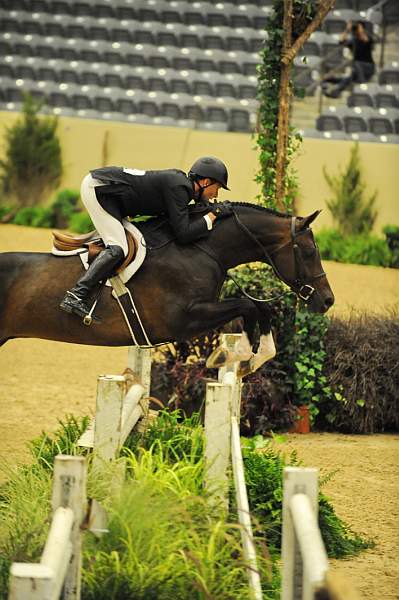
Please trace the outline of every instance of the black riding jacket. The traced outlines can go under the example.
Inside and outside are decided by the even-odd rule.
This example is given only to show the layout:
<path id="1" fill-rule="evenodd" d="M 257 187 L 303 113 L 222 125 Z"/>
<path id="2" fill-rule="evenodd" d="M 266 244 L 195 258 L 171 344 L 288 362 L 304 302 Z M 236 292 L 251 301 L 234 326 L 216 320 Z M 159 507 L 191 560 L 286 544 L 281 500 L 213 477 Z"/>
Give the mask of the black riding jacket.
<path id="1" fill-rule="evenodd" d="M 205 236 L 209 233 L 205 219 L 201 218 L 190 222 L 187 207 L 194 195 L 193 183 L 187 177 L 183 171 L 173 169 L 163 170 L 144 171 L 113 166 L 96 169 L 91 171 L 92 177 L 106 184 L 95 188 L 97 198 L 100 204 L 106 211 L 119 220 L 127 216 L 133 217 L 141 215 L 159 216 L 164 215 L 168 218 L 179 242 L 188 243 Z"/>

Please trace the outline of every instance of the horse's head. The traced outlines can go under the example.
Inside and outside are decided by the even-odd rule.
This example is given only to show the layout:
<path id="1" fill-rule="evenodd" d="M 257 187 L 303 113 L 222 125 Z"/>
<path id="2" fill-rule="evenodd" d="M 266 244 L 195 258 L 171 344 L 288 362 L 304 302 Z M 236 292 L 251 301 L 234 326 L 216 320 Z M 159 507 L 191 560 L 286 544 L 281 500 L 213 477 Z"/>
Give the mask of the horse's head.
<path id="1" fill-rule="evenodd" d="M 316 211 L 306 218 L 295 217 L 285 222 L 289 223 L 289 231 L 283 244 L 277 247 L 271 254 L 272 263 L 277 275 L 306 303 L 310 312 L 325 313 L 334 303 L 334 296 L 322 266 L 320 256 L 310 225 L 321 211 Z"/>

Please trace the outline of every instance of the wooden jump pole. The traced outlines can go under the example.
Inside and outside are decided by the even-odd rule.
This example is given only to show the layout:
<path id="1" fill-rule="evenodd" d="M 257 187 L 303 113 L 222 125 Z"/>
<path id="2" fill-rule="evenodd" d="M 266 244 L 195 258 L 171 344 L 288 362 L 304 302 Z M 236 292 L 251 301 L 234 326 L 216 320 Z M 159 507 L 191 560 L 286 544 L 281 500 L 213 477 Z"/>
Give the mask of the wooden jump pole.
<path id="1" fill-rule="evenodd" d="M 132 370 L 136 380 L 126 392 L 127 380 L 124 375 L 106 375 L 98 377 L 96 407 L 96 414 L 88 428 L 78 441 L 79 445 L 85 447 L 94 449 L 93 466 L 98 467 L 102 463 L 112 461 L 117 455 L 131 431 L 139 420 L 147 411 L 151 380 L 151 349 L 143 349 L 136 347 L 130 347 L 128 355 L 128 367 Z"/>

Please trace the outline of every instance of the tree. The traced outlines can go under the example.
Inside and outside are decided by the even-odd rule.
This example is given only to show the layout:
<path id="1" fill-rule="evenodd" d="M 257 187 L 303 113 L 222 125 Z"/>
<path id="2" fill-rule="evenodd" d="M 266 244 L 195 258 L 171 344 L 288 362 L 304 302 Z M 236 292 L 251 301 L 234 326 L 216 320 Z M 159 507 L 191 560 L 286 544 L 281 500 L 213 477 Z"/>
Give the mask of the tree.
<path id="1" fill-rule="evenodd" d="M 377 216 L 377 212 L 374 207 L 378 192 L 376 190 L 367 201 L 364 196 L 365 188 L 365 184 L 362 180 L 362 175 L 360 166 L 359 147 L 356 143 L 351 151 L 350 159 L 345 171 L 342 172 L 335 176 L 328 174 L 325 168 L 323 169 L 324 175 L 331 190 L 334 196 L 331 200 L 327 201 L 327 205 L 340 232 L 344 235 L 368 233 L 372 230 L 374 224 Z"/>
<path id="2" fill-rule="evenodd" d="M 260 159 L 261 169 L 255 180 L 262 185 L 262 200 L 274 207 L 281 209 L 291 209 L 293 202 L 293 193 L 296 189 L 295 180 L 287 169 L 291 156 L 295 150 L 297 137 L 290 135 L 289 124 L 289 117 L 292 100 L 292 86 L 290 78 L 293 60 L 310 35 L 320 25 L 327 13 L 332 7 L 336 0 L 274 0 L 272 16 L 268 20 L 266 28 L 268 36 L 261 54 L 262 62 L 259 67 L 258 86 L 259 109 L 257 133 L 257 144 L 260 149 Z"/>
<path id="3" fill-rule="evenodd" d="M 0 178 L 4 193 L 16 201 L 19 206 L 33 206 L 43 200 L 49 191 L 58 187 L 62 174 L 62 163 L 61 148 L 57 133 L 58 121 L 56 117 L 39 117 L 38 113 L 41 107 L 41 103 L 34 100 L 28 93 L 24 98 L 22 113 L 22 118 L 18 119 L 14 125 L 6 129 L 5 138 L 5 158 L 0 161 Z"/>

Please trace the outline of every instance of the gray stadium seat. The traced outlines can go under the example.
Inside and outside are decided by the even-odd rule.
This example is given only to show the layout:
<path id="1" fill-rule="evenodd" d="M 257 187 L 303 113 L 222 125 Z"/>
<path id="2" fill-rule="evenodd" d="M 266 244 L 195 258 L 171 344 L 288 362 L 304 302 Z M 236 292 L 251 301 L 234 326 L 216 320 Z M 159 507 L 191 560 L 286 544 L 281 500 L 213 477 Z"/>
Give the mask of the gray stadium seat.
<path id="1" fill-rule="evenodd" d="M 168 82 L 164 78 L 160 76 L 156 77 L 153 76 L 148 78 L 147 83 L 148 90 L 153 91 L 169 92 L 168 86 Z"/>
<path id="2" fill-rule="evenodd" d="M 365 106 L 374 107 L 375 105 L 375 101 L 374 96 L 371 91 L 366 89 L 362 90 L 358 88 L 357 90 L 353 90 L 351 94 L 347 97 L 347 103 L 349 107 L 361 106 Z"/>
<path id="3" fill-rule="evenodd" d="M 227 97 L 236 98 L 237 94 L 235 86 L 231 83 L 223 82 L 218 82 L 220 83 L 216 83 L 214 90 L 215 95 L 221 97 Z"/>
<path id="4" fill-rule="evenodd" d="M 390 66 L 386 66 L 380 71 L 378 80 L 380 84 L 384 85 L 388 84 L 393 85 L 399 85 L 399 62 L 393 62 Z"/>
<path id="5" fill-rule="evenodd" d="M 374 114 L 371 114 L 368 119 L 369 129 L 374 135 L 382 135 L 399 134 L 399 110 L 382 108 L 375 111 L 374 110 Z"/>
<path id="6" fill-rule="evenodd" d="M 244 110 L 236 109 L 231 109 L 229 117 L 229 130 L 237 132 L 248 132 L 251 130 L 250 117 L 248 112 Z"/>
<path id="7" fill-rule="evenodd" d="M 355 133 L 364 132 L 368 131 L 368 119 L 370 115 L 374 112 L 372 108 L 366 107 L 358 107 L 352 108 L 342 106 L 344 107 L 337 107 L 336 112 L 340 117 L 344 125 L 345 132 L 349 134 Z"/>
<path id="8" fill-rule="evenodd" d="M 189 84 L 187 80 L 175 78 L 174 78 L 170 80 L 170 89 L 171 93 L 182 93 L 189 94 L 190 92 L 190 88 Z"/>
<path id="9" fill-rule="evenodd" d="M 118 98 L 115 102 L 115 106 L 117 111 L 123 114 L 127 115 L 134 114 L 137 110 L 135 103 L 127 98 Z"/>
<path id="10" fill-rule="evenodd" d="M 394 86 L 389 84 L 390 85 L 379 86 L 375 93 L 375 102 L 377 108 L 399 108 L 399 85 Z"/>
<path id="11" fill-rule="evenodd" d="M 344 128 L 343 123 L 339 115 L 334 111 L 330 109 L 323 113 L 317 118 L 316 123 L 316 129 L 320 131 L 342 131 Z"/>
<path id="12" fill-rule="evenodd" d="M 160 111 L 162 116 L 165 117 L 169 117 L 175 120 L 179 120 L 182 116 L 182 112 L 180 106 L 177 104 L 172 103 L 174 102 L 166 102 L 161 105 Z"/>
<path id="13" fill-rule="evenodd" d="M 72 105 L 75 110 L 84 110 L 91 109 L 93 108 L 93 104 L 91 101 L 86 95 L 82 94 L 78 94 L 71 97 L 71 101 Z"/>

